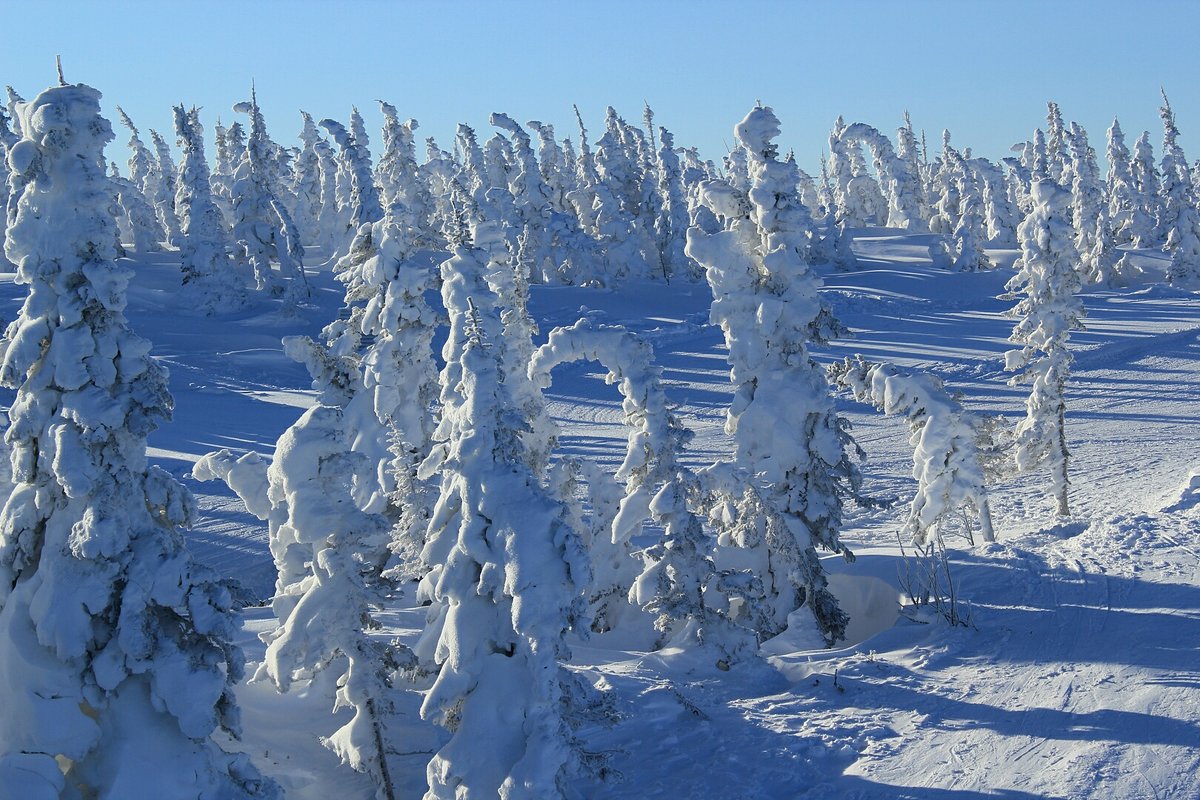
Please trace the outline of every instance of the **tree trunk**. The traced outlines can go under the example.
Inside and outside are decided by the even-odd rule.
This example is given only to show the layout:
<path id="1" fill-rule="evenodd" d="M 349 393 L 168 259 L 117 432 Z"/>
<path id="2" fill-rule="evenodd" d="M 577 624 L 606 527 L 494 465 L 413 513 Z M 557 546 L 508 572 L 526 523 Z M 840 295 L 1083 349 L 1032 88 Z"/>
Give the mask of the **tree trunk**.
<path id="1" fill-rule="evenodd" d="M 1058 481 L 1058 515 L 1063 517 L 1070 516 L 1068 504 L 1068 453 L 1065 435 L 1065 402 L 1060 400 L 1058 408 L 1058 445 L 1060 456 L 1060 461 Z"/>

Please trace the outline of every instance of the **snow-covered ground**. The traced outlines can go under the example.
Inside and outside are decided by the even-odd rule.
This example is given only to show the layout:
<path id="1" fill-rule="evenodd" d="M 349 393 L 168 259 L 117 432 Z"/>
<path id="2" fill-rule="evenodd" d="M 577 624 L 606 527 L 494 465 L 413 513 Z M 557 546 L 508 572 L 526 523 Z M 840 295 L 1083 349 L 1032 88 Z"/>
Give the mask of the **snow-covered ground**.
<path id="1" fill-rule="evenodd" d="M 863 466 L 870 494 L 900 498 L 891 510 L 852 510 L 843 538 L 859 556 L 854 563 L 827 558 L 834 590 L 853 617 L 848 644 L 836 650 L 808 650 L 784 636 L 765 645 L 766 661 L 716 673 L 675 652 L 645 653 L 599 637 L 573 644 L 573 667 L 610 692 L 611 712 L 583 733 L 586 752 L 608 757 L 604 781 L 578 787 L 585 798 L 700 798 L 1197 798 L 1200 790 L 1200 491 L 1188 484 L 1197 456 L 1200 399 L 1200 298 L 1149 282 L 1128 289 L 1086 292 L 1087 330 L 1072 337 L 1076 362 L 1068 399 L 1073 518 L 1056 520 L 1047 476 L 1032 473 L 991 488 L 998 542 L 986 546 L 951 540 L 951 565 L 969 627 L 899 614 L 904 568 L 896 537 L 912 491 L 911 456 L 905 424 L 844 398 L 839 401 L 868 457 Z M 170 371 L 176 420 L 150 437 L 152 458 L 196 491 L 204 514 L 189 539 L 198 557 L 241 584 L 244 599 L 254 604 L 268 598 L 275 580 L 264 527 L 219 483 L 197 483 L 187 476 L 197 457 L 222 447 L 270 456 L 275 440 L 312 400 L 309 376 L 281 353 L 282 335 L 315 333 L 336 314 L 343 294 L 329 272 L 311 267 L 317 299 L 298 316 L 282 317 L 268 300 L 235 315 L 201 317 L 180 299 L 176 255 L 139 256 L 128 316 Z M 831 359 L 855 353 L 933 371 L 973 411 L 1016 419 L 1024 412 L 1024 388 L 1009 387 L 1002 368 L 1012 300 L 1000 300 L 1015 252 L 991 251 L 997 271 L 963 274 L 931 269 L 928 238 L 871 228 L 857 232 L 858 270 L 825 274 L 827 300 L 856 335 L 819 353 Z M 533 287 L 531 310 L 542 335 L 587 313 L 637 331 L 653 344 L 678 415 L 697 432 L 684 460 L 700 467 L 730 452 L 722 418 L 731 394 L 721 332 L 708 324 L 709 287 L 677 281 L 627 285 L 617 290 Z M 371 797 L 371 786 L 320 745 L 316 734 L 331 732 L 324 691 L 280 696 L 266 682 L 242 687 L 247 749 L 293 798 Z M 561 449 L 616 469 L 626 448 L 619 394 L 596 364 L 572 364 L 556 369 L 549 408 L 563 428 Z M 422 793 L 426 762 L 446 735 L 417 717 L 420 696 L 413 691 L 399 702 L 402 750 L 389 759 L 404 797 Z M 415 637 L 423 615 L 402 597 L 382 617 L 391 636 Z M 263 657 L 257 634 L 273 624 L 268 608 L 249 607 L 242 643 L 251 661 Z M 11 320 L 23 295 L 8 275 L 0 289 L 0 314 Z M 1166 264 L 1149 253 L 1142 260 L 1154 277 Z"/>

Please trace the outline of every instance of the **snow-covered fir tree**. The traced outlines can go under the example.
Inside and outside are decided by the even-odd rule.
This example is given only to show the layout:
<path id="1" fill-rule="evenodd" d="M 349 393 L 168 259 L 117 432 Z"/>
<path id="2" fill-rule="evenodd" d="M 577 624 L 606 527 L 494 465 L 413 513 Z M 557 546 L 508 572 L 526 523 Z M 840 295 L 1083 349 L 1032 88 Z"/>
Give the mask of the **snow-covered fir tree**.
<path id="1" fill-rule="evenodd" d="M 7 796 L 27 798 L 152 796 L 166 800 L 205 797 L 278 797 L 278 787 L 260 776 L 246 757 L 225 752 L 212 738 L 220 729 L 236 737 L 240 723 L 232 687 L 241 679 L 242 655 L 232 642 L 236 629 L 229 590 L 189 557 L 180 529 L 191 521 L 195 505 L 190 493 L 164 471 L 146 464 L 146 436 L 171 414 L 165 371 L 149 356 L 150 344 L 130 330 L 123 312 L 130 269 L 117 262 L 102 148 L 114 135 L 100 112 L 100 92 L 81 84 L 50 88 L 21 108 L 23 138 L 9 153 L 10 164 L 22 177 L 23 189 L 5 245 L 30 295 L 0 344 L 0 382 L 16 391 L 8 434 L 15 486 L 0 516 L 0 679 L 7 688 L 4 714 L 0 716 L 0 784 Z"/>
<path id="2" fill-rule="evenodd" d="M 964 159 L 956 170 L 956 180 L 958 200 L 958 220 L 951 234 L 953 253 L 952 268 L 959 271 L 973 271 L 992 268 L 992 264 L 984 249 L 987 237 L 985 222 L 985 204 L 974 175 Z"/>
<path id="3" fill-rule="evenodd" d="M 322 211 L 321 160 L 316 148 L 321 139 L 315 122 L 310 114 L 301 111 L 303 126 L 300 136 L 302 146 L 293 163 L 293 172 L 290 185 L 293 196 L 293 218 L 303 243 L 317 245 L 322 244 L 321 227 L 320 223 Z"/>
<path id="4" fill-rule="evenodd" d="M 370 607 L 380 599 L 373 580 L 387 543 L 388 521 L 381 515 L 361 511 L 353 496 L 352 478 L 373 466 L 352 449 L 353 427 L 345 408 L 352 399 L 352 362 L 332 356 L 313 340 L 294 336 L 283 341 L 289 356 L 308 365 L 319 399 L 281 438 L 269 475 L 271 493 L 286 506 L 287 516 L 280 526 L 287 529 L 292 548 L 309 566 L 307 574 L 287 588 L 289 601 L 280 607 L 279 627 L 265 634 L 266 651 L 258 677 L 268 678 L 283 692 L 298 679 L 311 679 L 324 670 L 333 670 L 337 676 L 334 707 L 354 709 L 351 720 L 322 741 L 354 769 L 371 774 L 386 800 L 398 797 L 386 756 L 393 750 L 387 727 L 392 705 L 392 673 L 414 660 L 407 648 L 396 648 L 367 634 L 374 626 Z"/>
<path id="5" fill-rule="evenodd" d="M 1068 346 L 1070 331 L 1082 327 L 1083 305 L 1076 295 L 1082 285 L 1070 216 L 1070 194 L 1052 181 L 1043 179 L 1034 182 L 1031 193 L 1035 206 L 1018 229 L 1021 251 L 1016 273 L 1007 285 L 1008 298 L 1020 298 L 1008 315 L 1018 319 L 1009 340 L 1020 347 L 1005 353 L 1005 369 L 1019 374 L 1010 380 L 1011 385 L 1033 384 L 1026 402 L 1026 416 L 1016 427 L 1016 465 L 1021 472 L 1048 467 L 1059 516 L 1068 516 L 1068 450 L 1065 427 L 1065 395 L 1072 359 Z"/>
<path id="6" fill-rule="evenodd" d="M 578 360 L 595 360 L 609 370 L 605 381 L 619 385 L 628 433 L 626 456 L 615 477 L 624 483 L 623 496 L 607 530 L 589 542 L 593 577 L 589 600 L 600 631 L 618 627 L 625 597 L 653 617 L 661 645 L 710 647 L 714 660 L 726 666 L 749 655 L 752 634 L 705 603 L 703 593 L 716 574 L 710 557 L 712 541 L 701 520 L 688 504 L 696 479 L 677 462 L 691 434 L 669 411 L 659 369 L 648 343 L 621 327 L 600 325 L 585 317 L 569 327 L 555 329 L 530 361 L 529 374 L 546 388 L 553 367 Z M 630 545 L 648 519 L 663 527 L 662 540 L 640 552 L 640 576 Z"/>
<path id="7" fill-rule="evenodd" d="M 383 134 L 384 148 L 377 169 L 377 176 L 381 189 L 381 202 L 385 211 L 394 215 L 405 214 L 402 224 L 414 230 L 414 244 L 421 246 L 439 246 L 429 227 L 432 202 L 429 191 L 416 159 L 415 132 L 419 126 L 417 120 L 409 119 L 401 122 L 395 107 L 381 101 L 380 105 L 385 117 Z"/>
<path id="8" fill-rule="evenodd" d="M 176 136 L 183 155 L 178 175 L 175 205 L 181 225 L 180 253 L 183 285 L 206 313 L 235 310 L 245 302 L 245 284 L 235 270 L 228 253 L 227 236 L 221 215 L 213 200 L 208 166 L 204 154 L 203 133 L 197 110 L 186 111 L 182 105 L 174 108 Z"/>
<path id="9" fill-rule="evenodd" d="M 794 172 L 778 159 L 774 139 L 780 134 L 779 122 L 769 107 L 755 108 L 734 130 L 749 163 L 751 186 L 745 215 L 726 217 L 726 230 L 712 235 L 694 228 L 688 232 L 688 253 L 706 268 L 714 299 L 710 318 L 724 330 L 736 393 L 727 416 L 726 430 L 735 437 L 736 462 L 762 482 L 767 505 L 780 515 L 784 526 L 759 546 L 755 571 L 767 586 L 770 628 L 758 632 L 765 637 L 782 630 L 789 614 L 799 606 L 807 608 L 816 627 L 830 644 L 842 637 L 847 618 L 827 589 L 825 576 L 814 550 L 818 546 L 852 557 L 839 538 L 844 495 L 857 492 L 861 479 L 845 450 L 852 444 L 844 422 L 836 415 L 824 375 L 808 353 L 809 344 L 841 332 L 818 296 L 819 281 L 803 258 L 806 232 L 797 227 Z"/>
<path id="10" fill-rule="evenodd" d="M 341 123 L 331 119 L 323 119 L 320 124 L 339 146 L 341 162 L 349 178 L 348 205 L 349 211 L 347 236 L 353 237 L 364 224 L 376 222 L 384 216 L 374 179 L 369 152 Z"/>
<path id="11" fill-rule="evenodd" d="M 445 405 L 438 436 L 441 442 L 425 468 L 440 470 L 442 488 L 425 553 L 438 564 L 432 599 L 446 607 L 435 650 L 440 672 L 422 707 L 422 715 L 447 728 L 452 735 L 428 765 L 429 800 L 467 797 L 542 798 L 564 795 L 579 759 L 568 724 L 574 692 L 559 663 L 567 654 L 563 636 L 581 621 L 581 588 L 589 582 L 587 562 L 576 532 L 568 528 L 566 507 L 549 496 L 527 464 L 497 350 L 503 335 L 500 320 L 483 279 L 487 256 L 462 245 L 443 266 L 443 301 L 450 314 L 451 331 L 442 383 Z"/>
<path id="12" fill-rule="evenodd" d="M 1192 283 L 1200 278 L 1200 216 L 1187 162 L 1182 149 L 1178 142 L 1179 133 L 1172 108 L 1164 93 L 1160 113 L 1164 127 L 1164 138 L 1162 158 L 1162 212 L 1159 218 L 1159 230 L 1164 238 L 1164 245 L 1172 258 L 1166 277 L 1172 283 Z"/>
<path id="13" fill-rule="evenodd" d="M 686 255 L 686 231 L 690 224 L 679 159 L 674 147 L 674 136 L 665 128 L 659 128 L 659 138 L 661 143 L 657 162 L 659 181 L 658 185 L 659 211 L 654 224 L 665 275 L 685 277 L 691 279 L 699 277 L 699 266 Z"/>
<path id="14" fill-rule="evenodd" d="M 1134 215 L 1134 224 L 1131 230 L 1131 243 L 1138 248 L 1158 246 L 1164 242 L 1165 234 L 1160 227 L 1159 220 L 1163 213 L 1161 198 L 1161 184 L 1158 169 L 1154 162 L 1153 150 L 1147 130 L 1143 132 L 1135 143 L 1132 172 L 1137 191 L 1137 205 Z"/>
<path id="15" fill-rule="evenodd" d="M 250 115 L 251 131 L 243 158 L 237 168 L 231 189 L 234 215 L 233 235 L 246 262 L 252 270 L 257 289 L 283 298 L 285 309 L 293 308 L 309 296 L 309 288 L 302 262 L 304 252 L 296 227 L 282 201 L 276 196 L 272 181 L 274 170 L 271 160 L 272 150 L 261 111 L 257 103 L 256 93 L 252 91 L 252 100 L 236 105 L 234 110 Z"/>
<path id="16" fill-rule="evenodd" d="M 130 149 L 128 186 L 123 182 L 118 182 L 118 200 L 129 222 L 132 243 L 138 253 L 161 251 L 161 243 L 166 237 L 155 206 L 148 198 L 146 192 L 155 190 L 156 186 L 151 174 L 154 167 L 154 157 L 142 141 L 138 130 L 126 113 L 118 106 L 117 111 L 124 126 L 130 130 L 130 138 L 127 145 Z"/>
<path id="17" fill-rule="evenodd" d="M 1047 105 L 1047 132 L 1045 142 L 1045 176 L 1062 186 L 1069 186 L 1069 181 L 1064 179 L 1064 173 L 1068 167 L 1070 158 L 1068 152 L 1068 136 L 1060 108 L 1057 103 L 1050 101 Z"/>
<path id="18" fill-rule="evenodd" d="M 1131 156 L 1118 120 L 1114 118 L 1113 122 L 1107 132 L 1106 156 L 1108 164 L 1105 186 L 1107 209 L 1115 243 L 1125 244 L 1133 242 L 1134 231 L 1139 227 L 1145 228 L 1146 224 L 1135 219 L 1140 210 L 1136 197 L 1137 193 L 1132 171 Z"/>
<path id="19" fill-rule="evenodd" d="M 157 131 L 151 129 L 150 132 L 155 151 L 155 157 L 147 181 L 147 198 L 154 206 L 161 225 L 165 233 L 167 243 L 174 247 L 179 247 L 182 240 L 178 215 L 175 208 L 175 199 L 177 174 L 168 143 Z"/>

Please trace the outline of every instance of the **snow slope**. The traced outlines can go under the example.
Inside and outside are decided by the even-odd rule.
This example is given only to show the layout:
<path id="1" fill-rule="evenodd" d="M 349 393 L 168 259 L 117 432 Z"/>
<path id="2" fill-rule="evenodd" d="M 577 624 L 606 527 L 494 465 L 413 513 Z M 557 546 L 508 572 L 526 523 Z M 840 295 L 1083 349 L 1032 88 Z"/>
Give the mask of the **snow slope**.
<path id="1" fill-rule="evenodd" d="M 951 561 L 971 627 L 898 615 L 902 562 L 895 538 L 913 485 L 905 425 L 846 399 L 839 400 L 867 454 L 868 491 L 901 499 L 891 510 L 852 511 L 843 538 L 860 556 L 853 564 L 827 558 L 833 587 L 854 617 L 847 646 L 828 652 L 782 636 L 766 645 L 767 661 L 712 673 L 680 653 L 643 653 L 599 637 L 574 645 L 574 667 L 611 693 L 611 713 L 584 732 L 586 749 L 606 757 L 605 780 L 579 786 L 583 797 L 706 798 L 1200 798 L 1200 480 L 1191 488 L 1200 404 L 1200 299 L 1190 293 L 1148 285 L 1085 293 L 1088 330 L 1073 335 L 1076 368 L 1067 392 L 1073 519 L 1059 523 L 1044 475 L 1026 475 L 994 487 L 991 501 L 999 542 L 985 547 L 952 540 Z M 263 525 L 219 484 L 192 482 L 186 475 L 197 457 L 221 447 L 270 455 L 275 439 L 310 403 L 309 376 L 281 353 L 282 335 L 314 334 L 337 313 L 342 293 L 327 271 L 311 268 L 317 300 L 298 317 L 284 317 L 265 299 L 237 314 L 207 318 L 180 304 L 177 254 L 139 255 L 128 316 L 170 371 L 176 421 L 151 436 L 152 458 L 196 491 L 204 514 L 189 540 L 198 556 L 241 584 L 246 600 L 266 600 L 274 578 Z M 830 359 L 855 354 L 933 370 L 974 412 L 1020 418 L 1024 397 L 1002 371 L 1012 301 L 999 300 L 1015 252 L 991 250 L 996 272 L 961 274 L 930 269 L 928 237 L 869 228 L 857 232 L 858 271 L 826 273 L 826 297 L 856 335 L 819 354 Z M 533 287 L 531 311 L 542 333 L 588 314 L 635 329 L 653 344 L 677 413 L 698 433 L 683 459 L 699 467 L 730 451 L 721 425 L 730 393 L 720 331 L 707 324 L 708 286 L 677 282 L 628 285 L 618 290 Z M 293 798 L 370 798 L 369 782 L 340 766 L 308 731 L 332 731 L 324 704 L 298 688 L 282 698 L 264 683 L 242 687 L 247 747 Z M 563 427 L 562 452 L 588 456 L 615 470 L 626 447 L 619 396 L 596 364 L 571 364 L 556 369 L 549 410 Z M 418 694 L 409 693 L 392 724 L 405 747 L 389 759 L 405 797 L 422 793 L 425 763 L 445 735 L 417 718 Z M 416 637 L 423 615 L 402 597 L 384 616 L 387 636 Z M 243 644 L 252 660 L 263 655 L 255 635 L 273 624 L 267 609 L 249 608 Z M 23 289 L 0 277 L 0 316 L 15 316 Z M 1153 275 L 1166 267 L 1162 257 L 1148 253 L 1141 259 Z"/>

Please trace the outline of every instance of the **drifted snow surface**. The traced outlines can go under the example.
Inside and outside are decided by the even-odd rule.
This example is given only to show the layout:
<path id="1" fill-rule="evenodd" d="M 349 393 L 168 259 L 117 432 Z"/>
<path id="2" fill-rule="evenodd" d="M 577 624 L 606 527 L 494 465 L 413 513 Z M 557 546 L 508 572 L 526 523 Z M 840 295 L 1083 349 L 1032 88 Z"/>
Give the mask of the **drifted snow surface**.
<path id="1" fill-rule="evenodd" d="M 901 500 L 891 510 L 852 511 L 843 538 L 860 556 L 853 565 L 827 558 L 833 589 L 853 616 L 848 644 L 830 652 L 786 633 L 765 646 L 766 661 L 720 673 L 680 652 L 644 653 L 600 636 L 574 646 L 573 666 L 611 694 L 611 717 L 582 732 L 587 751 L 609 756 L 604 780 L 579 785 L 588 798 L 917 798 L 930 800 L 1200 797 L 1200 483 L 1196 417 L 1200 406 L 1200 298 L 1186 291 L 1144 285 L 1085 293 L 1088 331 L 1074 334 L 1075 373 L 1068 391 L 1073 518 L 1057 521 L 1046 475 L 1032 474 L 994 487 L 991 499 L 999 543 L 986 546 L 952 539 L 950 557 L 970 627 L 953 627 L 927 616 L 900 613 L 902 562 L 896 540 L 914 484 L 904 424 L 844 399 L 840 403 L 865 451 L 868 491 Z M 327 272 L 310 266 L 317 300 L 298 317 L 279 316 L 270 300 L 233 315 L 204 318 L 181 305 L 177 256 L 139 256 L 128 316 L 170 370 L 176 421 L 151 437 L 153 460 L 187 482 L 200 499 L 204 515 L 189 539 L 196 555 L 239 583 L 247 601 L 264 601 L 274 582 L 264 526 L 218 483 L 195 484 L 186 476 L 195 458 L 221 447 L 270 455 L 276 438 L 311 401 L 308 376 L 279 347 L 282 335 L 315 334 L 337 313 L 342 291 Z M 929 268 L 928 238 L 869 228 L 857 233 L 858 271 L 825 273 L 827 300 L 857 335 L 818 354 L 825 360 L 853 354 L 933 370 L 971 411 L 1018 420 L 1023 413 L 1024 390 L 1007 387 L 1001 360 L 1010 326 L 1001 295 L 1014 252 L 991 251 L 1000 270 L 960 275 Z M 720 331 L 707 324 L 708 286 L 675 282 L 610 291 L 533 287 L 532 311 L 542 334 L 590 312 L 638 331 L 652 342 L 679 415 L 698 432 L 684 459 L 700 466 L 731 452 L 721 424 L 730 393 Z M 331 729 L 325 687 L 280 696 L 266 683 L 241 687 L 248 750 L 293 798 L 372 798 L 371 782 L 343 767 L 315 738 Z M 556 370 L 549 408 L 563 427 L 562 452 L 587 456 L 615 471 L 626 448 L 619 394 L 596 364 L 572 364 Z M 418 719 L 419 694 L 400 698 L 389 761 L 403 797 L 422 794 L 425 764 L 446 734 Z M 424 617 L 402 597 L 383 617 L 384 635 L 414 638 Z M 274 625 L 268 609 L 248 607 L 242 643 L 252 661 L 263 658 L 257 634 Z M 23 294 L 9 277 L 0 284 L 0 314 L 11 320 Z M 1141 261 L 1159 275 L 1165 260 L 1146 253 Z"/>

